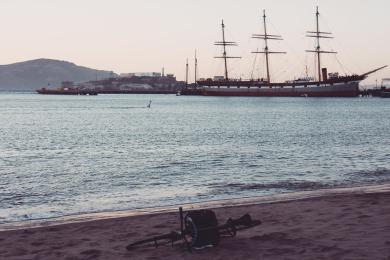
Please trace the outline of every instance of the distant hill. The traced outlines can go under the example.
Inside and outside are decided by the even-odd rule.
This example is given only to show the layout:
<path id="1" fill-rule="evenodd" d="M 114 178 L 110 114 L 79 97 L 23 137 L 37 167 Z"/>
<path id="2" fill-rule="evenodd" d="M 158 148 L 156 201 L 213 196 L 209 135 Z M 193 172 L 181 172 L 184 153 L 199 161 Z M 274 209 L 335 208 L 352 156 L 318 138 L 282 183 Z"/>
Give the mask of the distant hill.
<path id="1" fill-rule="evenodd" d="M 96 79 L 97 76 L 100 79 L 114 76 L 118 76 L 111 71 L 97 70 L 76 65 L 70 62 L 50 59 L 37 59 L 28 61 L 15 63 L 7 65 L 0 65 L 0 90 L 14 91 L 33 90 L 43 87 L 47 87 L 50 82 L 50 87 L 56 87 L 60 86 L 62 81 L 73 81 L 77 83 Z"/>

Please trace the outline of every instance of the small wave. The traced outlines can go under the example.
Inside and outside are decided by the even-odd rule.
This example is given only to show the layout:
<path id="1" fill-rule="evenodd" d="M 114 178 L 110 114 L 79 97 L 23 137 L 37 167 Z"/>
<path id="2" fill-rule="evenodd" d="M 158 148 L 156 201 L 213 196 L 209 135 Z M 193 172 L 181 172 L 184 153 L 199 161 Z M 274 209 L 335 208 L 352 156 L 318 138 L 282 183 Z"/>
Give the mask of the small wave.
<path id="1" fill-rule="evenodd" d="M 305 181 L 279 181 L 281 182 L 265 183 L 254 183 L 250 184 L 240 183 L 231 183 L 219 185 L 215 189 L 222 190 L 226 190 L 224 189 L 231 190 L 243 191 L 256 190 L 265 190 L 274 189 L 294 191 L 309 190 L 321 189 L 335 187 L 334 184 L 319 182 Z"/>
<path id="2" fill-rule="evenodd" d="M 168 165 L 160 165 L 152 167 L 154 169 L 163 169 L 171 167 Z"/>
<path id="3" fill-rule="evenodd" d="M 187 163 L 183 162 L 179 161 L 180 162 L 172 162 L 169 164 L 174 165 L 184 165 Z"/>
<path id="4" fill-rule="evenodd" d="M 288 180 L 260 183 L 221 183 L 213 184 L 212 187 L 215 193 L 219 194 L 235 192 L 266 191 L 272 190 L 289 191 L 301 191 L 310 190 L 325 189 L 355 185 L 372 184 L 377 184 L 390 181 L 390 169 L 384 168 L 379 168 L 374 170 L 368 170 L 352 172 L 345 174 L 350 177 L 348 179 L 336 181 L 337 180 L 319 181 L 310 181 Z"/>
<path id="5" fill-rule="evenodd" d="M 135 107 L 111 107 L 111 109 L 134 109 L 145 108 L 145 109 L 148 107 L 144 106 L 139 106 Z"/>
<path id="6" fill-rule="evenodd" d="M 350 172 L 345 175 L 346 182 L 353 184 L 378 184 L 390 182 L 390 169 L 384 168 L 377 168 L 379 169 L 371 170 L 365 170 Z"/>
<path id="7" fill-rule="evenodd" d="M 349 173 L 349 175 L 367 177 L 371 178 L 380 177 L 390 177 L 390 169 L 384 168 L 377 168 L 379 169 L 371 170 L 366 170 Z"/>

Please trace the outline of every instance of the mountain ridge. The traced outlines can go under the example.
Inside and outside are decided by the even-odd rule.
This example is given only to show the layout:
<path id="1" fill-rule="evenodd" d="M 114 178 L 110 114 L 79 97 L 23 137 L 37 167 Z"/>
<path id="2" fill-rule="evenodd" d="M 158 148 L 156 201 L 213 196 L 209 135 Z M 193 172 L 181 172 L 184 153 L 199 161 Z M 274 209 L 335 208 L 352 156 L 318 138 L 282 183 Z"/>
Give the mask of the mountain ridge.
<path id="1" fill-rule="evenodd" d="M 71 81 L 78 83 L 96 79 L 97 78 L 105 78 L 117 76 L 113 71 L 99 70 L 77 65 L 74 63 L 68 61 L 44 58 L 41 58 L 3 65 L 0 65 L 0 90 L 7 91 L 33 91 L 39 88 L 50 86 L 55 87 L 60 86 L 62 81 Z"/>

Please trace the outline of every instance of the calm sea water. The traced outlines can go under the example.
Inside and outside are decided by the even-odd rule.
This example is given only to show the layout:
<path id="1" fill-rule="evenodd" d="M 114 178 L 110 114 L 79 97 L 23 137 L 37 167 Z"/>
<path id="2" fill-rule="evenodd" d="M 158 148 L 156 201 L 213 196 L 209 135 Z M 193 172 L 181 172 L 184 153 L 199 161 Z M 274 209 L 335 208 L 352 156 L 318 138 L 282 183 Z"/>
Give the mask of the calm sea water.
<path id="1" fill-rule="evenodd" d="M 239 197 L 271 194 L 314 189 L 390 182 L 390 100 L 375 98 L 320 98 L 252 98 L 192 97 L 168 95 L 100 95 L 95 97 L 75 96 L 45 96 L 31 93 L 19 94 L 0 93 L 0 223 L 54 217 L 91 212 L 110 211 Z M 152 100 L 151 109 L 145 107 Z"/>

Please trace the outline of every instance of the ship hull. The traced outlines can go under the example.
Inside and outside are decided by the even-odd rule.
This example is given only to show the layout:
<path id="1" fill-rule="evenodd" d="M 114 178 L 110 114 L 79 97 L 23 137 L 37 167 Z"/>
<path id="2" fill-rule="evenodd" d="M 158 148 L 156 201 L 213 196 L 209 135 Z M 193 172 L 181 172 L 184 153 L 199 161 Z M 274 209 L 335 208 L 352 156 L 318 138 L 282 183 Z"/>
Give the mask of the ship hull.
<path id="1" fill-rule="evenodd" d="M 202 95 L 209 96 L 229 96 L 258 97 L 355 97 L 359 95 L 359 81 L 355 81 L 351 82 L 341 83 L 331 85 L 299 86 L 300 85 L 290 86 L 221 86 L 204 86 L 202 89 Z"/>

